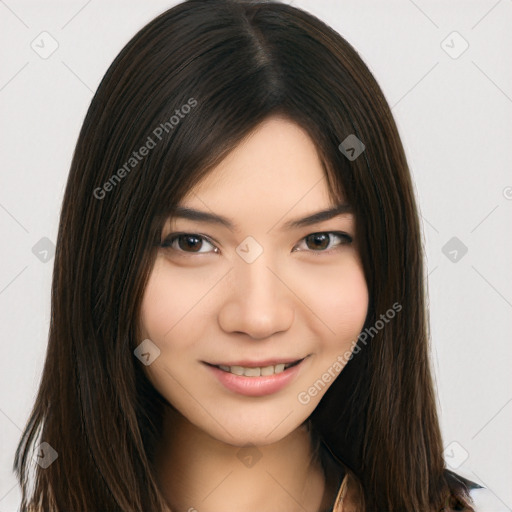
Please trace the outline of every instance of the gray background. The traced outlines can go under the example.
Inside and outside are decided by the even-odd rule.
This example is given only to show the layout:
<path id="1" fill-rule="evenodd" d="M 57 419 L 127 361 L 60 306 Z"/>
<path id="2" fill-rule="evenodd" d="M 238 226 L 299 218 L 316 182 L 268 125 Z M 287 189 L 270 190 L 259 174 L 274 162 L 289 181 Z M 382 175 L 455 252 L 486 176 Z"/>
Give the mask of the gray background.
<path id="1" fill-rule="evenodd" d="M 512 358 L 512 273 L 511 256 L 512 184 L 511 162 L 512 88 L 511 0 L 451 1 L 416 0 L 374 1 L 295 0 L 288 2 L 312 12 L 338 30 L 359 52 L 382 87 L 397 121 L 411 169 L 421 212 L 428 269 L 433 362 L 447 462 L 460 473 L 488 487 L 505 506 L 512 510 L 512 447 L 510 432 L 512 421 L 512 391 L 510 369 Z M 43 366 L 49 324 L 52 246 L 56 239 L 60 206 L 76 139 L 92 95 L 113 59 L 125 44 L 146 23 L 176 2 L 168 1 L 86 1 L 48 2 L 0 0 L 0 35 L 2 52 L 0 74 L 0 117 L 2 152 L 0 175 L 0 234 L 2 242 L 0 273 L 0 298 L 2 354 L 0 361 L 0 512 L 15 511 L 20 495 L 11 467 L 15 448 L 34 399 Z M 59 46 L 48 58 L 42 58 L 55 44 Z"/>

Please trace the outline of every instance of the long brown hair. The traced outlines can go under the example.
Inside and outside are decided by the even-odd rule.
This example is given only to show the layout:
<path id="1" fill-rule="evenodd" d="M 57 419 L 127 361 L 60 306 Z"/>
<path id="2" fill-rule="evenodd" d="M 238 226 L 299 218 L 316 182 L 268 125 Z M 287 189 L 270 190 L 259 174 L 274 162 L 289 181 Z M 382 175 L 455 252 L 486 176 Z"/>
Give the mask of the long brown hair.
<path id="1" fill-rule="evenodd" d="M 22 511 L 33 505 L 46 511 L 89 510 L 157 511 L 165 508 L 153 465 L 165 401 L 147 380 L 134 353 L 142 294 L 155 257 L 155 245 L 165 220 L 182 197 L 266 117 L 279 114 L 295 121 L 309 133 L 322 157 L 332 197 L 343 195 L 354 208 L 362 260 L 371 298 L 365 328 L 372 326 L 396 302 L 404 309 L 360 347 L 309 419 L 314 429 L 359 483 L 365 511 L 433 511 L 458 509 L 456 503 L 470 505 L 464 484 L 445 468 L 428 355 L 428 329 L 425 306 L 423 256 L 418 216 L 409 170 L 395 122 L 380 87 L 353 47 L 328 25 L 297 8 L 273 2 L 190 0 L 167 10 L 138 32 L 126 45 L 109 68 L 90 105 L 76 145 L 62 207 L 54 266 L 48 348 L 38 395 L 16 453 L 14 467 L 22 488 Z M 46 469 L 36 464 L 31 486 L 30 453 L 45 441 L 59 454 Z M 338 147 L 351 134 L 364 143 L 366 149 L 355 159 L 348 158 Z"/>

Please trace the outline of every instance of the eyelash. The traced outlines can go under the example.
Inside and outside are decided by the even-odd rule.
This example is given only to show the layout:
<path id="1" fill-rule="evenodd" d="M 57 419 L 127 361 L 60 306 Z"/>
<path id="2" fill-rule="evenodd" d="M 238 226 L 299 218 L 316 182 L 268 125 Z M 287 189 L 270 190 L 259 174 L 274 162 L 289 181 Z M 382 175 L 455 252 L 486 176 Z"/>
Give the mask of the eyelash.
<path id="1" fill-rule="evenodd" d="M 168 235 L 164 241 L 160 245 L 161 248 L 168 249 L 187 256 L 192 256 L 196 254 L 210 254 L 212 251 L 200 252 L 186 251 L 172 247 L 172 244 L 182 236 L 193 236 L 212 245 L 217 249 L 212 240 L 207 236 L 196 233 L 179 232 Z M 334 231 L 324 231 L 318 232 L 311 233 L 302 238 L 300 242 L 304 241 L 309 237 L 316 235 L 333 235 L 342 240 L 337 246 L 322 250 L 301 249 L 300 252 L 308 252 L 312 253 L 316 256 L 320 254 L 328 254 L 340 247 L 346 245 L 350 245 L 353 241 L 351 236 L 344 232 Z"/>

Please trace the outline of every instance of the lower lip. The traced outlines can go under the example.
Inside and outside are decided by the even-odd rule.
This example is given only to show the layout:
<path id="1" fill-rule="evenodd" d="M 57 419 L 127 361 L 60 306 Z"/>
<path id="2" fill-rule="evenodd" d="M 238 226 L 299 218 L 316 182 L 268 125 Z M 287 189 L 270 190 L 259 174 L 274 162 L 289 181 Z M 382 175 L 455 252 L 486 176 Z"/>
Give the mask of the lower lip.
<path id="1" fill-rule="evenodd" d="M 291 382 L 300 370 L 304 360 L 294 366 L 288 368 L 280 373 L 268 376 L 253 377 L 241 376 L 235 375 L 229 372 L 224 371 L 214 366 L 206 365 L 223 385 L 230 391 L 243 395 L 256 397 L 269 395 L 278 392 Z"/>

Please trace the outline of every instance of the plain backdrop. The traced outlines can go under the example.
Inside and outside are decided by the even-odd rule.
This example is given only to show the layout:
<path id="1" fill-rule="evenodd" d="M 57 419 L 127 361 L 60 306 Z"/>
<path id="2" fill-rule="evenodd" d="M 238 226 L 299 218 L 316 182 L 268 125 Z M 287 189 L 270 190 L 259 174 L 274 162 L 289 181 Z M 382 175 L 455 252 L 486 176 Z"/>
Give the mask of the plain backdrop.
<path id="1" fill-rule="evenodd" d="M 511 243 L 512 211 L 512 43 L 512 2 L 508 0 L 455 1 L 411 0 L 376 1 L 295 0 L 291 4 L 306 9 L 331 25 L 355 47 L 382 87 L 397 122 L 412 173 L 421 214 L 427 264 L 433 361 L 447 464 L 461 474 L 489 488 L 512 511 L 512 443 L 510 433 L 512 422 L 512 286 Z M 115 56 L 139 29 L 177 1 L 38 1 L 0 0 L 0 116 L 2 156 L 0 170 L 0 233 L 1 239 L 0 296 L 2 356 L 0 360 L 0 512 L 15 511 L 21 497 L 11 468 L 14 452 L 34 399 L 43 366 L 49 326 L 52 246 L 56 239 L 62 197 L 77 136 L 94 91 Z M 40 53 L 54 49 L 49 57 Z"/>

